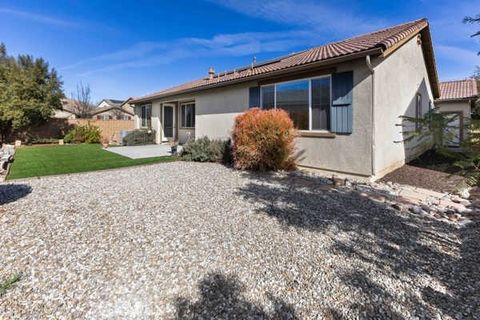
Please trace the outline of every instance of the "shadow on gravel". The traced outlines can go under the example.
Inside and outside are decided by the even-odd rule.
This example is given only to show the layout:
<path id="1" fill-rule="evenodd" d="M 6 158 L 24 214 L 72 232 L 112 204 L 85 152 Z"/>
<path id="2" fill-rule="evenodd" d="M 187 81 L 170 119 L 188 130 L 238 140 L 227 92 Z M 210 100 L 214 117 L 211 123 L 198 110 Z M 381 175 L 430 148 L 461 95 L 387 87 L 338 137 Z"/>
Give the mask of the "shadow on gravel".
<path id="1" fill-rule="evenodd" d="M 236 278 L 217 273 L 213 273 L 208 275 L 198 284 L 198 289 L 201 297 L 198 301 L 193 302 L 183 298 L 179 298 L 176 303 L 177 314 L 176 319 L 183 320 L 192 319 L 293 319 L 298 319 L 295 314 L 294 308 L 283 301 L 274 297 L 270 297 L 273 308 L 273 312 L 267 312 L 263 308 L 245 300 L 242 296 L 243 288 Z"/>
<path id="2" fill-rule="evenodd" d="M 237 191 L 239 195 L 260 206 L 259 214 L 265 214 L 277 220 L 284 225 L 314 232 L 325 232 L 333 230 L 348 236 L 348 240 L 339 237 L 335 238 L 331 253 L 347 260 L 351 257 L 362 260 L 368 267 L 356 270 L 341 277 L 343 284 L 358 290 L 363 294 L 355 301 L 348 301 L 350 312 L 361 317 L 372 317 L 405 318 L 397 312 L 399 304 L 410 311 L 411 316 L 433 318 L 441 314 L 456 318 L 472 318 L 480 313 L 480 275 L 478 268 L 480 261 L 480 223 L 472 223 L 463 228 L 433 219 L 396 211 L 387 204 L 374 201 L 362 196 L 356 191 L 349 188 L 332 189 L 325 185 L 325 179 L 294 173 L 286 175 L 246 173 L 250 181 L 246 186 Z M 422 300 L 411 294 L 406 296 L 404 302 L 396 301 L 389 292 L 371 277 L 372 269 L 388 278 L 406 281 L 405 287 L 420 287 L 417 278 L 432 278 L 446 288 L 447 294 L 440 293 L 428 285 L 422 288 Z M 340 314 L 340 310 L 333 310 Z"/>
<path id="3" fill-rule="evenodd" d="M 32 188 L 30 186 L 23 184 L 1 184 L 0 187 L 0 205 L 6 204 L 9 203 L 14 202 L 26 196 L 32 192 Z"/>

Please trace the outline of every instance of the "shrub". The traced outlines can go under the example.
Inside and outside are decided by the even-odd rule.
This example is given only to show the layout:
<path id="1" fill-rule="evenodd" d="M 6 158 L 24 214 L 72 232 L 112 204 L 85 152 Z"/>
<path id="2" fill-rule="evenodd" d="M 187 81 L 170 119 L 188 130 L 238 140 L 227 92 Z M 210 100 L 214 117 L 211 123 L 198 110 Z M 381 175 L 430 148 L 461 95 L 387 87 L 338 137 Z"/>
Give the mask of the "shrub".
<path id="1" fill-rule="evenodd" d="M 127 134 L 123 139 L 122 144 L 128 146 L 143 145 L 154 144 L 155 142 L 155 131 L 153 130 L 141 129 L 136 129 L 138 130 L 133 130 L 127 133 Z"/>
<path id="2" fill-rule="evenodd" d="M 70 131 L 65 135 L 64 140 L 67 143 L 86 143 L 91 144 L 96 143 L 100 143 L 101 137 L 101 131 L 98 127 L 93 125 L 88 122 L 86 125 L 77 125 Z"/>
<path id="3" fill-rule="evenodd" d="M 184 147 L 181 155 L 182 159 L 189 161 L 206 162 L 212 162 L 231 163 L 231 144 L 230 140 L 211 140 L 207 137 L 202 137 L 186 144 Z"/>
<path id="4" fill-rule="evenodd" d="M 271 170 L 295 170 L 294 141 L 296 134 L 294 127 L 293 122 L 286 111 L 279 109 L 263 110 L 254 108 L 238 116 L 235 120 L 235 124 L 233 132 L 233 155 L 234 165 L 236 169 L 258 170 L 262 171 Z"/>

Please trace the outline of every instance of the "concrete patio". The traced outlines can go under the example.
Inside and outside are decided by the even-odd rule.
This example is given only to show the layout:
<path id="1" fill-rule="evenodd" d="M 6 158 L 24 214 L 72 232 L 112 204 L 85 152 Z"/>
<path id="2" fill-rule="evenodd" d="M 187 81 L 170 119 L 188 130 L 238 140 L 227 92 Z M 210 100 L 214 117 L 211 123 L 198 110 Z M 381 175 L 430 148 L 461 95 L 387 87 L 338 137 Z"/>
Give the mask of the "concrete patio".
<path id="1" fill-rule="evenodd" d="M 166 144 L 159 145 L 151 145 L 133 146 L 111 147 L 106 149 L 106 150 L 132 159 L 153 158 L 153 157 L 170 156 L 171 154 L 171 146 Z"/>

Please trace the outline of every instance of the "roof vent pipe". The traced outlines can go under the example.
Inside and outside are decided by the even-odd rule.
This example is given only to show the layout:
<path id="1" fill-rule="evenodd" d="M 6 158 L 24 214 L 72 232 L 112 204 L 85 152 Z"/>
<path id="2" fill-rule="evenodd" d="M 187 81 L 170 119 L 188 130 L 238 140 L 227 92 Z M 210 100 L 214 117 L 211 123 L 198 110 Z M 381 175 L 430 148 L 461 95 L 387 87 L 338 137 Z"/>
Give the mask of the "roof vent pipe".
<path id="1" fill-rule="evenodd" d="M 211 81 L 213 79 L 215 74 L 215 70 L 214 67 L 210 67 L 208 71 L 208 76 Z"/>

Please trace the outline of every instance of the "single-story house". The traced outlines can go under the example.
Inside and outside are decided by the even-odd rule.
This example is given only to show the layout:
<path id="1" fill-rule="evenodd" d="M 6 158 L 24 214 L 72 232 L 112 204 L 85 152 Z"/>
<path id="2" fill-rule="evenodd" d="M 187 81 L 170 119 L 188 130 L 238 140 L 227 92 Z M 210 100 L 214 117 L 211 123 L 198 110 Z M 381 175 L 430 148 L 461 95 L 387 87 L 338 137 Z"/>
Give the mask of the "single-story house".
<path id="1" fill-rule="evenodd" d="M 441 112 L 452 116 L 452 122 L 448 124 L 453 128 L 448 129 L 453 133 L 453 139 L 447 143 L 452 147 L 458 147 L 464 138 L 464 128 L 471 117 L 478 102 L 480 97 L 478 88 L 479 84 L 475 79 L 467 79 L 465 80 L 461 80 L 442 82 L 440 84 L 440 97 L 435 101 L 435 105 L 438 109 Z"/>
<path id="2" fill-rule="evenodd" d="M 331 172 L 373 179 L 381 177 L 417 155 L 420 150 L 411 146 L 415 141 L 405 142 L 405 131 L 396 124 L 401 123 L 401 116 L 421 117 L 433 106 L 434 100 L 440 97 L 439 85 L 429 25 L 427 19 L 421 19 L 345 40 L 324 45 L 262 63 L 253 63 L 249 66 L 218 74 L 211 68 L 206 77 L 165 90 L 133 99 L 136 128 L 153 128 L 156 132 L 156 142 L 161 143 L 175 140 L 183 143 L 189 139 L 205 136 L 215 139 L 226 139 L 230 137 L 235 117 L 251 107 L 272 108 L 282 108 L 289 112 L 299 133 L 297 144 L 300 166 Z"/>
<path id="3" fill-rule="evenodd" d="M 134 112 L 133 107 L 129 104 L 132 98 L 128 98 L 130 99 L 125 100 L 103 99 L 98 105 L 92 112 L 92 118 L 99 120 L 133 120 L 134 116 Z"/>

